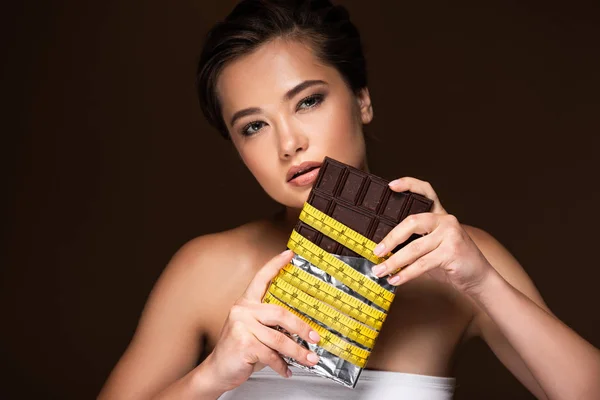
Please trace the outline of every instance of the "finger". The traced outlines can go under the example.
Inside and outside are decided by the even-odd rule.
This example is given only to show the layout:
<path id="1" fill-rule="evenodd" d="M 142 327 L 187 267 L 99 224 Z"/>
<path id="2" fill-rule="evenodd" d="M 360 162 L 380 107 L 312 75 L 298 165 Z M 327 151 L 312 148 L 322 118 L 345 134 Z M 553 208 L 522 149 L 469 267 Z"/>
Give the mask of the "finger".
<path id="1" fill-rule="evenodd" d="M 258 357 L 259 362 L 266 365 L 270 366 L 275 372 L 279 373 L 282 377 L 286 378 L 291 376 L 291 371 L 289 371 L 288 365 L 276 351 L 266 346 L 261 343 L 259 343 L 256 347 L 255 351 Z"/>
<path id="2" fill-rule="evenodd" d="M 293 252 L 288 249 L 271 259 L 259 270 L 250 283 L 242 297 L 246 298 L 246 299 L 260 302 L 265 293 L 270 282 L 278 273 L 281 268 L 289 263 L 293 256 Z"/>
<path id="3" fill-rule="evenodd" d="M 261 343 L 278 352 L 294 359 L 300 363 L 310 367 L 315 365 L 318 363 L 319 357 L 317 354 L 307 349 L 295 342 L 285 334 L 277 330 L 255 322 L 256 323 L 250 325 L 252 332 Z"/>
<path id="4" fill-rule="evenodd" d="M 429 182 L 410 177 L 404 177 L 390 182 L 388 185 L 393 191 L 397 192 L 408 191 L 422 195 L 434 201 L 434 203 L 431 211 L 434 213 L 446 213 L 445 209 L 443 208 L 439 199 L 435 191 Z"/>
<path id="5" fill-rule="evenodd" d="M 397 273 L 388 278 L 388 282 L 392 285 L 397 286 L 407 282 L 420 276 L 424 273 L 441 265 L 441 260 L 442 260 L 440 251 L 437 249 L 421 257 Z"/>
<path id="6" fill-rule="evenodd" d="M 438 227 L 441 222 L 440 214 L 427 213 L 411 214 L 403 220 L 386 235 L 374 249 L 374 254 L 381 257 L 385 255 L 396 247 L 396 246 L 405 242 L 409 239 L 412 234 L 428 234 L 432 232 Z"/>
<path id="7" fill-rule="evenodd" d="M 378 277 L 382 277 L 390 274 L 394 274 L 406 266 L 413 263 L 419 258 L 436 249 L 441 244 L 441 236 L 435 233 L 421 237 L 418 239 L 413 241 L 401 249 L 384 262 L 377 265 L 372 268 L 372 272 Z"/>
<path id="8" fill-rule="evenodd" d="M 320 340 L 319 334 L 315 331 L 305 322 L 289 311 L 278 305 L 261 303 L 261 304 L 252 305 L 250 308 L 256 320 L 262 324 L 268 326 L 274 326 L 278 325 L 286 329 L 288 332 L 296 334 L 306 341 L 317 345 Z"/>

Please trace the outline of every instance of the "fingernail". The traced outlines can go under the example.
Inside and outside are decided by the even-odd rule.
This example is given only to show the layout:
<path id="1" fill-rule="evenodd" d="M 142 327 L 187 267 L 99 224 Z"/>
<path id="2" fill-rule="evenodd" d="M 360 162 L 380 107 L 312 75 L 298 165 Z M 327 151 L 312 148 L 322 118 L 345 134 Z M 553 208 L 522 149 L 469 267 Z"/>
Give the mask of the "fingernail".
<path id="1" fill-rule="evenodd" d="M 383 272 L 384 272 L 386 268 L 384 264 L 381 264 L 374 266 L 372 269 L 373 274 L 377 276 L 378 277 L 380 277 Z"/>
<path id="2" fill-rule="evenodd" d="M 397 275 L 394 276 L 388 280 L 389 283 L 393 285 L 398 283 L 400 281 L 400 277 Z"/>
<path id="3" fill-rule="evenodd" d="M 290 378 L 292 375 L 292 371 L 288 368 L 286 372 L 287 377 Z"/>
<path id="4" fill-rule="evenodd" d="M 318 333 L 316 331 L 312 330 L 309 333 L 309 337 L 315 344 L 319 342 L 320 341 L 320 337 Z"/>
<path id="5" fill-rule="evenodd" d="M 401 183 L 401 179 L 398 179 L 394 180 L 390 182 L 389 182 L 388 186 L 393 186 L 399 183 L 400 181 Z"/>
<path id="6" fill-rule="evenodd" d="M 375 255 L 379 256 L 383 256 L 384 254 L 385 246 L 382 242 L 375 247 L 374 251 L 373 251 Z"/>
<path id="7" fill-rule="evenodd" d="M 287 249 L 280 254 L 282 256 L 288 256 L 291 252 L 291 250 L 289 249 Z"/>
<path id="8" fill-rule="evenodd" d="M 307 356 L 307 360 L 312 363 L 317 363 L 319 360 L 319 356 L 317 354 L 313 353 L 309 353 Z"/>

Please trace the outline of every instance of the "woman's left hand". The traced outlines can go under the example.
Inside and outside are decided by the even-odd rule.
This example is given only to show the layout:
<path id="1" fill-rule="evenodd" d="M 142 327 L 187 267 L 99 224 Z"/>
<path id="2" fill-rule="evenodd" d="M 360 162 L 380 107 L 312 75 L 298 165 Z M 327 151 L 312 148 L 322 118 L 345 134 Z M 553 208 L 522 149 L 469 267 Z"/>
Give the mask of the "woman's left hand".
<path id="1" fill-rule="evenodd" d="M 389 232 L 375 249 L 375 255 L 382 256 L 387 254 L 398 245 L 406 241 L 413 234 L 425 235 L 413 241 L 395 253 L 384 262 L 373 268 L 373 273 L 379 277 L 393 274 L 388 279 L 389 283 L 396 286 L 406 282 L 426 273 L 438 280 L 451 283 L 454 287 L 463 292 L 476 291 L 487 275 L 493 268 L 455 217 L 446 212 L 431 185 L 427 182 L 409 177 L 405 177 L 389 183 L 389 188 L 396 192 L 408 191 L 420 194 L 434 201 L 431 212 L 410 215 Z"/>

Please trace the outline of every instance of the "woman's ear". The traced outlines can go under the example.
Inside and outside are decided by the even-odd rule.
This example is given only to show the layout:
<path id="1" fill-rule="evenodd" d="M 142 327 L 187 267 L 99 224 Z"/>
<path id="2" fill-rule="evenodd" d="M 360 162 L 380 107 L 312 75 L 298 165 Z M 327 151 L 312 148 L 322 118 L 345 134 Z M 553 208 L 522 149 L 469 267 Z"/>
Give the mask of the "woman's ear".
<path id="1" fill-rule="evenodd" d="M 369 92 L 368 88 L 364 88 L 359 90 L 357 97 L 362 124 L 368 124 L 372 121 L 373 117 L 373 109 Z"/>

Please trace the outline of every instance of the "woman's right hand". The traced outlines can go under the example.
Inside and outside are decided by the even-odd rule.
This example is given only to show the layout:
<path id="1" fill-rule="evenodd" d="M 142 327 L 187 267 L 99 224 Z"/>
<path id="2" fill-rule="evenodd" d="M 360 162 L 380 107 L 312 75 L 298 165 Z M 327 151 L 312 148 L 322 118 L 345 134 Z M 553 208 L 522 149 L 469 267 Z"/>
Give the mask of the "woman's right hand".
<path id="1" fill-rule="evenodd" d="M 293 254 L 292 250 L 287 250 L 273 258 L 260 269 L 248 286 L 245 292 L 233 305 L 221 332 L 220 337 L 213 351 L 206 360 L 212 376 L 222 385 L 222 391 L 231 390 L 245 382 L 253 372 L 267 365 L 283 377 L 292 376 L 286 363 L 277 352 L 286 355 L 307 366 L 314 366 L 318 361 L 318 356 L 295 342 L 286 335 L 270 327 L 278 325 L 299 336 L 306 341 L 317 344 L 320 339 L 318 334 L 306 323 L 291 312 L 277 305 L 261 303 L 262 299 L 271 281 L 278 273 L 280 269 L 291 261 Z"/>

